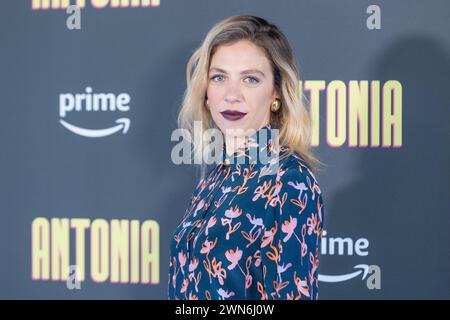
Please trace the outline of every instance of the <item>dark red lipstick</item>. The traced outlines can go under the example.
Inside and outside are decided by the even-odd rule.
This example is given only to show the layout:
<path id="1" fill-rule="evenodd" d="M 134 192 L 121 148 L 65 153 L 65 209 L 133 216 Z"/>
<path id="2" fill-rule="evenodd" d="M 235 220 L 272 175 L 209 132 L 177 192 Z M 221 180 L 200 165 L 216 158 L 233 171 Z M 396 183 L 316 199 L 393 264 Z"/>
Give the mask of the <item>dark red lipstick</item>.
<path id="1" fill-rule="evenodd" d="M 226 119 L 231 121 L 235 121 L 240 119 L 244 117 L 247 114 L 242 112 L 231 110 L 226 110 L 222 112 L 221 111 L 222 116 Z"/>

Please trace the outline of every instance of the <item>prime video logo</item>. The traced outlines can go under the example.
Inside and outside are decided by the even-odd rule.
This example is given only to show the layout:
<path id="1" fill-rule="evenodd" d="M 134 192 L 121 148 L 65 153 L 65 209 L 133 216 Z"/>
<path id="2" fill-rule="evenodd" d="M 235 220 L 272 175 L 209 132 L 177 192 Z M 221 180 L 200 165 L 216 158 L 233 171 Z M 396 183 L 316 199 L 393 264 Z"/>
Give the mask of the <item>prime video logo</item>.
<path id="1" fill-rule="evenodd" d="M 79 112 L 83 111 L 90 112 L 100 112 L 117 111 L 126 112 L 130 110 L 130 95 L 126 93 L 121 93 L 117 95 L 110 93 L 92 93 L 92 87 L 85 87 L 85 93 L 79 93 L 75 94 L 69 93 L 63 93 L 59 95 L 59 114 L 60 118 L 59 122 L 68 130 L 80 136 L 91 138 L 100 138 L 112 135 L 118 132 L 125 134 L 128 132 L 130 125 L 130 119 L 125 117 L 121 117 L 115 120 L 116 125 L 107 128 L 97 129 L 93 129 L 80 127 L 63 120 L 67 114 L 74 111 Z"/>
<path id="2" fill-rule="evenodd" d="M 353 255 L 362 256 L 369 256 L 369 240 L 365 238 L 361 238 L 354 240 L 349 237 L 344 238 L 340 237 L 327 237 L 327 230 L 323 230 L 321 242 L 321 254 L 326 255 L 353 256 Z M 381 289 L 381 270 L 378 265 L 358 264 L 353 267 L 354 271 L 346 273 L 331 275 L 319 274 L 318 281 L 331 283 L 342 282 L 350 280 L 359 276 L 366 281 L 367 289 Z"/>

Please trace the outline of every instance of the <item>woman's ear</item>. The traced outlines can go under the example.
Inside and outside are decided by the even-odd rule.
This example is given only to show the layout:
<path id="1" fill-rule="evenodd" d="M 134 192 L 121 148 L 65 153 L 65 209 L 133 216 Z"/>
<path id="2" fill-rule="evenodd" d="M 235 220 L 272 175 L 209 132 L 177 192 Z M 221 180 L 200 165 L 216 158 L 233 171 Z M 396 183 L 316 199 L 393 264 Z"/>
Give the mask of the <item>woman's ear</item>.
<path id="1" fill-rule="evenodd" d="M 205 104 L 208 109 L 209 109 L 209 103 L 207 95 L 205 93 Z"/>

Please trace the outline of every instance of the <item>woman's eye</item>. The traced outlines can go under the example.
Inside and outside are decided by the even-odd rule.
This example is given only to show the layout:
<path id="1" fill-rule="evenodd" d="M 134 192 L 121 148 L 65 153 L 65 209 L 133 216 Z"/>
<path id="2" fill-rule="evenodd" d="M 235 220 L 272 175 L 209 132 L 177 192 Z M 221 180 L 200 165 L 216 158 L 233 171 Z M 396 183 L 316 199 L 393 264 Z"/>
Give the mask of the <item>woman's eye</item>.
<path id="1" fill-rule="evenodd" d="M 259 80 L 257 78 L 253 77 L 248 77 L 245 79 L 250 79 L 253 81 L 250 81 L 250 83 L 255 84 L 259 82 Z"/>
<path id="2" fill-rule="evenodd" d="M 210 79 L 216 81 L 214 80 L 218 77 L 224 77 L 220 75 L 215 75 L 210 78 Z"/>
<path id="3" fill-rule="evenodd" d="M 220 79 L 225 77 L 221 75 L 213 75 L 215 76 L 211 76 L 210 79 L 216 82 L 218 81 L 222 81 L 224 79 Z M 248 83 L 255 84 L 259 83 L 259 80 L 257 78 L 253 77 L 248 77 L 246 78 L 245 77 L 245 81 L 247 79 L 250 79 L 250 81 L 247 81 Z"/>

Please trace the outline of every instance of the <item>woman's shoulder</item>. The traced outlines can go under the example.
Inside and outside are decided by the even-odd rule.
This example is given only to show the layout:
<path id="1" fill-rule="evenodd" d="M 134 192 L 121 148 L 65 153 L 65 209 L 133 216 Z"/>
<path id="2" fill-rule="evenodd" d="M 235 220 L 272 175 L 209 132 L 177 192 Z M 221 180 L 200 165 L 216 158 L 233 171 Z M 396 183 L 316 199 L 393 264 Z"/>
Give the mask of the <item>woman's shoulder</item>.
<path id="1" fill-rule="evenodd" d="M 290 182 L 293 180 L 307 183 L 310 188 L 314 185 L 318 185 L 318 180 L 315 174 L 308 163 L 302 155 L 295 151 L 294 150 L 291 154 L 283 153 L 280 154 L 279 171 L 279 179 L 283 182 Z"/>
<path id="2" fill-rule="evenodd" d="M 291 215 L 295 218 L 298 218 L 301 212 L 302 222 L 309 218 L 323 222 L 324 208 L 324 203 L 321 189 L 318 181 L 313 171 L 305 159 L 298 152 L 294 152 L 279 160 L 279 164 L 275 174 L 266 177 L 272 181 L 265 181 L 264 184 L 270 186 L 270 203 L 273 208 L 273 212 L 286 216 Z M 271 220 L 273 216 L 269 215 L 265 219 Z"/>

